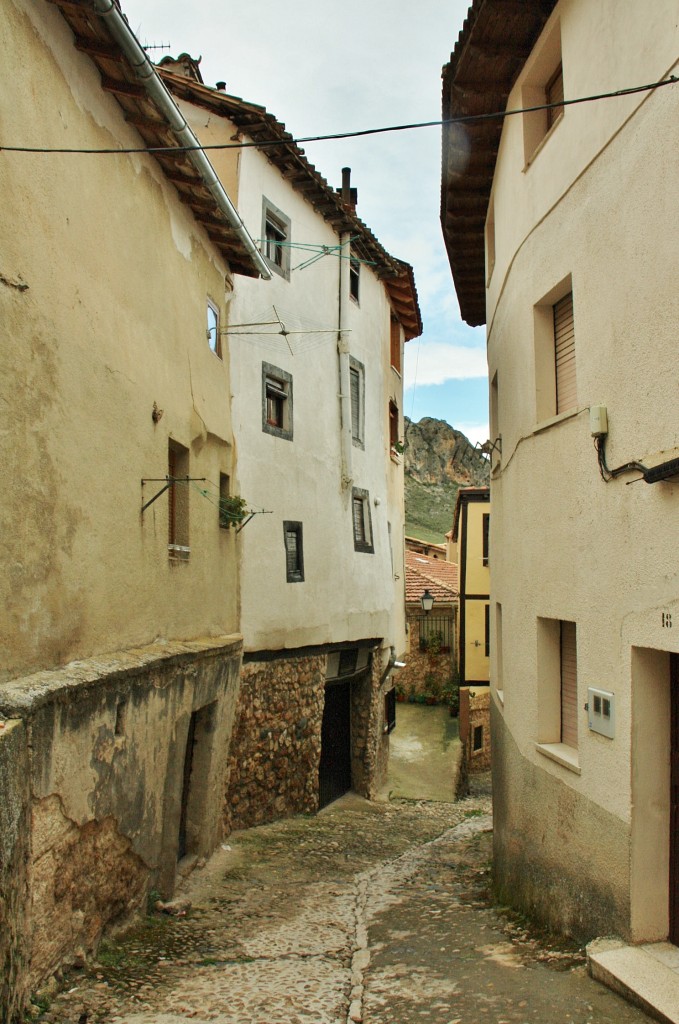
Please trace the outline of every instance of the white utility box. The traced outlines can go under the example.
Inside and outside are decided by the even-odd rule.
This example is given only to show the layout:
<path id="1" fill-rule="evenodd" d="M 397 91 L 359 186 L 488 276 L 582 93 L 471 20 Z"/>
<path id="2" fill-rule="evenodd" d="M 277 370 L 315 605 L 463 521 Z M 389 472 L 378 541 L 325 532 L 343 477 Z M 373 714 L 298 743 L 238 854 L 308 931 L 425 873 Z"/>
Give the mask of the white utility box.
<path id="1" fill-rule="evenodd" d="M 588 721 L 589 729 L 612 739 L 615 734 L 615 695 L 611 692 L 602 689 L 590 687 L 588 691 Z"/>

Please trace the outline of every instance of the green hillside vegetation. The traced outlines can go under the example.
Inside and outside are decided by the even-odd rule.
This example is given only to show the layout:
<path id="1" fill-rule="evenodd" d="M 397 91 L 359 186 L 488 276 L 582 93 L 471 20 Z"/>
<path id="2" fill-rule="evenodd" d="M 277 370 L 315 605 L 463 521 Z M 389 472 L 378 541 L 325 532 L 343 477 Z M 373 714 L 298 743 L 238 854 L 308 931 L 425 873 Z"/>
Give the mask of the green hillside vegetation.
<path id="1" fill-rule="evenodd" d="M 405 479 L 406 535 L 432 543 L 445 544 L 445 535 L 452 527 L 454 508 L 459 487 L 457 484 L 425 485 L 406 475 Z"/>

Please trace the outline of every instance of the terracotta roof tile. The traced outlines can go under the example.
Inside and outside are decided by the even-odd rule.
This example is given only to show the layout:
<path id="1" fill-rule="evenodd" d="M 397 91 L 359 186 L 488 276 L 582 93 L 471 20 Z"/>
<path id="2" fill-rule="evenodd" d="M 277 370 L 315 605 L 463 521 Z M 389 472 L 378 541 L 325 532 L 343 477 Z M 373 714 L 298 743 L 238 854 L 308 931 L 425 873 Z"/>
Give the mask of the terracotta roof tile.
<path id="1" fill-rule="evenodd" d="M 458 564 L 432 558 L 412 551 L 406 551 L 405 567 L 406 577 L 406 603 L 418 602 L 425 588 L 433 595 L 436 601 L 443 602 L 451 602 L 459 596 Z"/>

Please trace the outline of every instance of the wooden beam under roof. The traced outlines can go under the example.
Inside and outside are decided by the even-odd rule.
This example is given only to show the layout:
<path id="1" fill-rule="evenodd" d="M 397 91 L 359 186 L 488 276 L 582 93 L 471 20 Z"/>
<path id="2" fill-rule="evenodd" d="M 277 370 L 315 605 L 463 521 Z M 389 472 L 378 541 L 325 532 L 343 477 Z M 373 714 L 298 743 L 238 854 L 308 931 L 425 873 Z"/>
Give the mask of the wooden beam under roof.
<path id="1" fill-rule="evenodd" d="M 144 86 L 131 82 L 109 78 L 102 75 L 101 82 L 102 88 L 109 92 L 123 96 L 138 98 L 142 98 L 146 96 L 146 91 Z"/>

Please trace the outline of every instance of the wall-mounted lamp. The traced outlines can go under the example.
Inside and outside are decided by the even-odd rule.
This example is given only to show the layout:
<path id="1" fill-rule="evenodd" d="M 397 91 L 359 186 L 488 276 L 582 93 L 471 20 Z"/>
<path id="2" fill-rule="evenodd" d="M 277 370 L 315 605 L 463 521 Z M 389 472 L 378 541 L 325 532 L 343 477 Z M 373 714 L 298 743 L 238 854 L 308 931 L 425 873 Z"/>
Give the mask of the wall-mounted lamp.
<path id="1" fill-rule="evenodd" d="M 427 614 L 432 610 L 435 600 L 434 596 L 430 593 L 428 589 L 425 589 L 420 599 L 422 608 L 425 614 Z"/>

